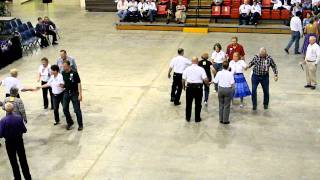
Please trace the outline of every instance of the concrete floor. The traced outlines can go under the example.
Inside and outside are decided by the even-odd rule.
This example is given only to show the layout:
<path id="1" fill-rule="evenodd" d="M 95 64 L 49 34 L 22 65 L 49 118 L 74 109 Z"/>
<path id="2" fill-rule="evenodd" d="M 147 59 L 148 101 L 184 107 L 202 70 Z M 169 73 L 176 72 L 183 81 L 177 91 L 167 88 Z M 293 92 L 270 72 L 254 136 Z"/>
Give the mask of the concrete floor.
<path id="1" fill-rule="evenodd" d="M 49 9 L 50 16 L 61 29 L 60 45 L 36 51 L 33 55 L 29 55 L 0 71 L 0 78 L 7 76 L 9 68 L 17 67 L 20 71 L 20 78 L 25 86 L 37 86 L 36 75 L 41 57 L 46 56 L 54 63 L 60 49 L 67 49 L 70 55 L 76 57 L 84 90 L 84 100 L 82 104 L 85 126 L 84 132 L 65 130 L 65 123 L 57 127 L 53 127 L 53 113 L 42 109 L 41 92 L 22 93 L 29 119 L 28 132 L 24 137 L 26 150 L 32 175 L 35 180 L 71 180 L 84 179 L 92 180 L 157 179 L 161 180 L 168 179 L 186 180 L 229 179 L 243 180 L 252 179 L 314 180 L 320 177 L 320 154 L 319 89 L 313 91 L 304 89 L 305 76 L 298 64 L 302 57 L 284 54 L 283 50 L 289 35 L 237 34 L 245 48 L 248 60 L 259 51 L 259 47 L 265 46 L 278 64 L 280 74 L 278 82 L 270 81 L 271 96 L 270 109 L 266 111 L 262 110 L 262 100 L 261 87 L 259 91 L 259 108 L 257 112 L 251 112 L 251 99 L 246 99 L 247 106 L 243 110 L 234 105 L 231 114 L 231 125 L 225 126 L 218 124 L 218 113 L 217 94 L 211 91 L 209 108 L 203 108 L 202 115 L 203 121 L 198 127 L 194 123 L 186 124 L 184 120 L 185 94 L 182 95 L 182 106 L 176 107 L 169 103 L 170 81 L 166 78 L 169 61 L 175 54 L 178 47 L 185 48 L 187 57 L 196 56 L 210 51 L 214 43 L 219 42 L 225 47 L 234 34 L 212 33 L 205 35 L 167 32 L 117 31 L 112 27 L 116 19 L 113 13 L 88 13 L 80 10 L 77 0 L 57 0 Z M 20 17 L 25 21 L 29 20 L 35 23 L 38 16 L 47 15 L 46 6 L 34 2 L 15 7 L 13 15 Z M 9 163 L 4 147 L 0 147 L 0 180 L 13 180 Z M 245 73 L 249 82 L 250 71 Z M 1 87 L 0 94 L 4 93 Z"/>

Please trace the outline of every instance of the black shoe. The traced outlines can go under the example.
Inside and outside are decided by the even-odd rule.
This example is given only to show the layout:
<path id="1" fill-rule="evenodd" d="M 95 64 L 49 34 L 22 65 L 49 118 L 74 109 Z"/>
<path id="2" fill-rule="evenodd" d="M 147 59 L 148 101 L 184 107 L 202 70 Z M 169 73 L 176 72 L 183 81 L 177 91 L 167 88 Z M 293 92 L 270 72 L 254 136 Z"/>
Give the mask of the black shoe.
<path id="1" fill-rule="evenodd" d="M 57 42 L 53 42 L 52 45 L 58 45 L 58 43 Z"/>
<path id="2" fill-rule="evenodd" d="M 258 108 L 254 106 L 252 109 L 252 110 L 256 111 L 257 109 Z"/>
<path id="3" fill-rule="evenodd" d="M 311 86 L 310 88 L 311 90 L 315 90 L 317 88 L 315 86 Z"/>
<path id="4" fill-rule="evenodd" d="M 55 122 L 54 125 L 55 126 L 61 123 L 59 122 Z"/>
<path id="5" fill-rule="evenodd" d="M 71 130 L 74 123 L 70 123 L 72 124 L 68 124 L 66 128 L 67 130 Z"/>
<path id="6" fill-rule="evenodd" d="M 296 55 L 302 54 L 299 52 L 295 52 Z"/>
<path id="7" fill-rule="evenodd" d="M 194 121 L 197 123 L 202 121 L 201 117 L 200 119 Z"/>
<path id="8" fill-rule="evenodd" d="M 174 97 L 171 97 L 170 102 L 174 102 Z"/>
<path id="9" fill-rule="evenodd" d="M 48 107 L 44 107 L 44 109 L 48 109 Z"/>
<path id="10" fill-rule="evenodd" d="M 223 124 L 230 124 L 229 120 L 228 122 L 223 122 Z"/>
<path id="11" fill-rule="evenodd" d="M 178 102 L 173 104 L 176 106 L 182 105 L 181 104 L 181 102 Z"/>
<path id="12" fill-rule="evenodd" d="M 78 131 L 82 131 L 83 129 L 83 127 L 81 125 L 78 129 Z"/>
<path id="13" fill-rule="evenodd" d="M 268 109 L 268 105 L 264 105 L 264 109 L 267 110 Z"/>
<path id="14" fill-rule="evenodd" d="M 303 87 L 307 88 L 311 88 L 313 86 L 309 85 L 306 85 Z"/>
<path id="15" fill-rule="evenodd" d="M 190 119 L 186 118 L 186 121 L 189 122 L 190 122 Z"/>
<path id="16" fill-rule="evenodd" d="M 289 50 L 288 49 L 284 49 L 284 51 L 288 54 L 289 54 Z"/>
<path id="17" fill-rule="evenodd" d="M 218 121 L 222 124 L 223 124 L 223 121 Z"/>

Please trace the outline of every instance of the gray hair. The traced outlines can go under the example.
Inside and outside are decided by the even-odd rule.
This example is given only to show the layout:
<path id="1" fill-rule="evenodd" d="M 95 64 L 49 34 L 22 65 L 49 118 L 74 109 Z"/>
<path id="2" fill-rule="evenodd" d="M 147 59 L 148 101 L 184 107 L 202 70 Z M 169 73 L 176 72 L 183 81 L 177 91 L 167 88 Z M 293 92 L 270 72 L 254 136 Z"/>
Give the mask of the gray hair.
<path id="1" fill-rule="evenodd" d="M 17 96 L 19 93 L 19 89 L 18 88 L 14 86 L 14 88 L 13 86 L 10 90 L 10 96 L 17 97 Z"/>
<path id="2" fill-rule="evenodd" d="M 267 54 L 267 51 L 265 47 L 261 47 L 259 51 L 260 54 L 264 53 Z"/>
<path id="3" fill-rule="evenodd" d="M 8 102 L 5 104 L 5 109 L 7 113 L 11 113 L 13 111 L 14 107 L 12 103 Z"/>

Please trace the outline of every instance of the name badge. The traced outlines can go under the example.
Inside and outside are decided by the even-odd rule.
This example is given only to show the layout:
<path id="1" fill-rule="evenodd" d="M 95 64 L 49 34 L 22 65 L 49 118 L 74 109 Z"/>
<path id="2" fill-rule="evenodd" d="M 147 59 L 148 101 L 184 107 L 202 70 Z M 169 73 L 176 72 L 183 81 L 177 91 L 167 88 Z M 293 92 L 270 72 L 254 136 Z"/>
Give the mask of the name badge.
<path id="1" fill-rule="evenodd" d="M 206 65 L 206 61 L 203 61 L 203 65 Z"/>

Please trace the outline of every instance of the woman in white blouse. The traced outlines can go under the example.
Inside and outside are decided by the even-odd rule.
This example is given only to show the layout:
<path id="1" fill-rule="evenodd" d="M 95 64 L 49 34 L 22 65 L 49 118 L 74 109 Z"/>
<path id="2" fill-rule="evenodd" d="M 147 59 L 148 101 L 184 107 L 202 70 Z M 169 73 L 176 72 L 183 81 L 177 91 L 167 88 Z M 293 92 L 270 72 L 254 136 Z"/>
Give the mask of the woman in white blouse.
<path id="1" fill-rule="evenodd" d="M 51 69 L 50 71 L 51 65 L 50 67 L 49 62 L 47 58 L 45 57 L 41 59 L 41 64 L 38 71 L 38 82 L 41 82 L 41 85 L 43 85 L 47 83 L 50 78 L 51 74 Z M 43 95 L 43 99 L 44 109 L 48 109 L 49 102 L 48 101 L 48 90 L 50 95 L 51 109 L 53 109 L 52 92 L 51 88 L 49 86 L 48 88 L 44 88 L 42 89 Z"/>
<path id="2" fill-rule="evenodd" d="M 211 58 L 212 63 L 214 68 L 212 72 L 213 72 L 214 77 L 216 76 L 217 72 L 221 71 L 222 69 L 222 64 L 225 60 L 226 62 L 227 57 L 224 51 L 222 51 L 222 46 L 220 45 L 222 44 L 216 43 L 213 48 L 213 50 Z M 215 86 L 215 90 L 217 91 L 218 86 Z"/>
<path id="3" fill-rule="evenodd" d="M 230 61 L 229 66 L 230 71 L 234 74 L 235 85 L 235 89 L 234 98 L 240 98 L 241 101 L 240 108 L 243 108 L 243 98 L 251 95 L 251 92 L 246 80 L 242 72 L 248 68 L 246 63 L 245 62 L 245 61 L 240 59 L 240 54 L 236 52 L 233 55 L 233 59 L 234 60 Z"/>
<path id="4" fill-rule="evenodd" d="M 256 25 L 258 24 L 258 20 L 261 15 L 261 8 L 260 4 L 259 4 L 255 1 L 253 1 L 253 5 L 251 7 L 251 18 L 250 20 L 252 25 Z"/>

